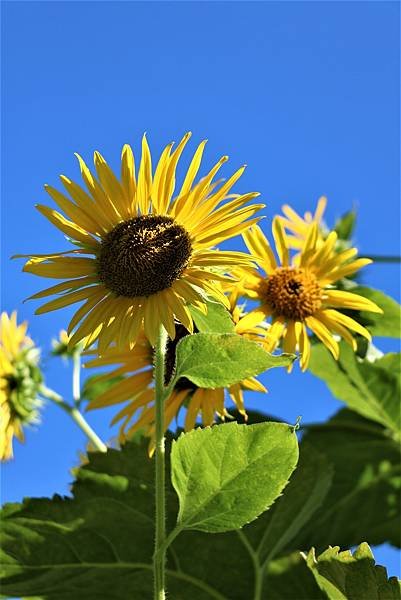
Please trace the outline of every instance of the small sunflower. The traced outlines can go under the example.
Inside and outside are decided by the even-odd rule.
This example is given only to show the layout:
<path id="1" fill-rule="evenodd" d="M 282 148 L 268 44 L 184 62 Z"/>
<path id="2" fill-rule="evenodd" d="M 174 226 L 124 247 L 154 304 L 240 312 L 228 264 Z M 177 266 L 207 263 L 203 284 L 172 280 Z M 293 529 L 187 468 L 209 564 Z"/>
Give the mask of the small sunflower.
<path id="1" fill-rule="evenodd" d="M 88 410 L 96 409 L 126 403 L 113 419 L 111 424 L 120 423 L 120 441 L 130 438 L 137 430 L 144 429 L 153 441 L 155 433 L 155 398 L 153 366 L 153 350 L 145 335 L 141 331 L 136 345 L 131 351 L 128 347 L 122 351 L 117 348 L 111 348 L 102 356 L 89 361 L 87 367 L 103 367 L 113 365 L 120 365 L 110 373 L 98 376 L 98 381 L 115 377 L 123 377 L 120 381 L 89 403 Z M 198 387 L 186 378 L 182 378 L 176 383 L 175 388 L 165 404 L 165 429 L 167 429 L 182 407 L 187 407 L 184 426 L 186 432 L 194 428 L 200 414 L 204 425 L 212 425 L 217 417 L 223 420 L 230 416 L 225 406 L 225 388 L 205 389 Z M 247 419 L 244 403 L 243 392 L 247 390 L 266 392 L 266 388 L 255 378 L 248 378 L 237 384 L 230 386 L 227 390 L 228 395 L 240 413 Z M 178 342 L 190 332 L 180 324 L 176 324 L 176 336 L 168 339 L 165 373 L 166 385 L 172 377 L 175 361 L 175 349 Z M 235 324 L 235 332 L 251 339 L 262 341 L 263 329 L 254 326 L 245 328 L 239 310 L 235 310 L 233 317 Z M 152 440 L 150 449 L 154 449 Z"/>
<path id="2" fill-rule="evenodd" d="M 142 142 L 142 157 L 136 178 L 134 156 L 130 146 L 123 146 L 121 161 L 121 176 L 119 180 L 99 153 L 95 151 L 94 160 L 97 177 L 91 172 L 81 157 L 77 155 L 86 190 L 65 176 L 60 178 L 70 198 L 50 186 L 44 187 L 66 216 L 48 206 L 38 205 L 37 209 L 70 239 L 75 248 L 55 254 L 31 255 L 24 267 L 25 271 L 45 277 L 66 280 L 31 297 L 40 298 L 57 293 L 59 297 L 41 306 L 36 312 L 40 314 L 84 301 L 69 323 L 68 334 L 75 330 L 69 342 L 73 345 L 85 339 L 86 348 L 98 339 L 100 353 L 114 342 L 119 346 L 133 345 L 142 327 L 153 346 L 161 323 L 171 337 L 175 335 L 174 318 L 178 319 L 188 331 L 193 332 L 193 322 L 187 304 L 191 304 L 206 312 L 205 295 L 210 294 L 226 302 L 216 283 L 224 278 L 220 272 L 238 264 L 249 264 L 250 257 L 240 252 L 215 250 L 217 244 L 242 232 L 259 219 L 251 217 L 264 205 L 247 205 L 258 193 L 228 195 L 246 167 L 241 167 L 224 184 L 214 180 L 217 173 L 229 157 L 223 156 L 207 174 L 195 184 L 206 140 L 199 145 L 189 166 L 180 190 L 174 198 L 176 167 L 182 152 L 190 137 L 188 132 L 173 152 L 171 143 L 164 149 L 153 174 L 151 156 L 145 135 Z"/>
<path id="3" fill-rule="evenodd" d="M 24 440 L 23 426 L 38 422 L 38 410 L 41 405 L 38 395 L 42 379 L 41 371 L 38 366 L 39 360 L 39 351 L 34 345 L 33 341 L 26 335 L 27 329 L 27 322 L 17 325 L 17 314 L 15 310 L 10 316 L 6 312 L 1 313 L 0 328 L 0 460 L 7 460 L 13 457 L 13 436 L 17 437 L 20 441 Z"/>
<path id="4" fill-rule="evenodd" d="M 333 289 L 334 283 L 354 273 L 373 261 L 363 258 L 355 258 L 358 249 L 352 248 L 336 253 L 334 249 L 338 235 L 333 231 L 318 246 L 318 224 L 313 222 L 299 255 L 290 260 L 289 247 L 280 216 L 273 219 L 273 235 L 279 260 L 277 261 L 267 239 L 259 227 L 255 226 L 244 234 L 245 243 L 266 274 L 255 270 L 251 275 L 249 270 L 243 272 L 241 280 L 238 285 L 241 293 L 249 298 L 260 301 L 260 305 L 249 313 L 242 321 L 243 327 L 251 327 L 267 318 L 271 318 L 271 323 L 266 335 L 266 350 L 273 351 L 282 338 L 284 352 L 295 353 L 298 349 L 301 354 L 300 364 L 303 371 L 307 368 L 310 356 L 310 343 L 307 331 L 314 333 L 328 348 L 336 360 L 339 356 L 339 346 L 333 335 L 342 337 L 356 351 L 356 341 L 350 332 L 355 332 L 370 340 L 370 334 L 361 324 L 338 310 L 347 309 L 369 311 L 379 313 L 383 312 L 375 303 L 355 293 Z"/>
<path id="5" fill-rule="evenodd" d="M 327 198 L 323 196 L 318 199 L 315 213 L 313 214 L 307 211 L 302 218 L 291 206 L 287 205 L 282 206 L 282 210 L 285 216 L 280 218 L 286 231 L 287 241 L 289 248 L 300 249 L 302 248 L 305 240 L 312 226 L 316 223 L 319 227 L 320 231 L 323 216 L 327 203 Z M 320 237 L 319 242 L 324 238 Z"/>

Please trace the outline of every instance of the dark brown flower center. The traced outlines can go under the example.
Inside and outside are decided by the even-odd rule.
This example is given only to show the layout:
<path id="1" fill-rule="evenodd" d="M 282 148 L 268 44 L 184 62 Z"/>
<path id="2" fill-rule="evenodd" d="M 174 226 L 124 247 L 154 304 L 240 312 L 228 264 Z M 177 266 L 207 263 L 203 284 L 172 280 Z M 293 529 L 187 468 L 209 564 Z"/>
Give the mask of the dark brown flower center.
<path id="1" fill-rule="evenodd" d="M 171 217 L 155 215 L 143 215 L 118 224 L 113 230 L 106 234 L 102 240 L 99 254 L 97 258 L 97 267 L 99 279 L 106 287 L 117 295 L 129 297 L 149 296 L 170 287 L 181 275 L 188 264 L 192 251 L 190 236 L 182 226 L 177 224 Z"/>
<path id="2" fill-rule="evenodd" d="M 302 268 L 288 267 L 280 267 L 265 281 L 264 295 L 269 305 L 274 309 L 274 313 L 278 316 L 282 316 L 294 320 L 302 320 L 309 316 L 313 315 L 321 306 L 322 302 L 321 297 L 321 289 L 315 275 L 312 273 Z"/>

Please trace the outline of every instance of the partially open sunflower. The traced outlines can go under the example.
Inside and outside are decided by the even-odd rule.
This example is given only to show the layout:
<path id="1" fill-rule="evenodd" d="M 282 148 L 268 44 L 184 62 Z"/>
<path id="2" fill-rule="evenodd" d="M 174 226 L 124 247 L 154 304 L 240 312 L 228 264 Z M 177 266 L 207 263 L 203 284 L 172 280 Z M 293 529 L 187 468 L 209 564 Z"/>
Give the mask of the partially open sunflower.
<path id="1" fill-rule="evenodd" d="M 223 156 L 205 176 L 195 183 L 206 141 L 198 146 L 187 171 L 182 186 L 174 197 L 177 162 L 191 134 L 186 134 L 173 152 L 171 143 L 164 149 L 153 173 L 151 156 L 145 136 L 142 142 L 142 155 L 137 177 L 135 170 L 134 155 L 129 145 L 124 146 L 121 159 L 121 179 L 117 178 L 101 155 L 95 151 L 94 160 L 97 176 L 91 173 L 82 158 L 78 158 L 86 190 L 65 176 L 60 177 L 69 197 L 48 185 L 46 190 L 66 216 L 48 206 L 38 205 L 38 210 L 69 238 L 73 245 L 69 250 L 55 254 L 31 255 L 24 267 L 25 271 L 46 277 L 66 280 L 30 297 L 40 298 L 57 293 L 59 297 L 41 306 L 36 313 L 43 313 L 84 301 L 72 319 L 68 329 L 71 346 L 84 339 L 86 347 L 98 340 L 99 351 L 103 352 L 113 342 L 120 346 L 133 345 L 142 326 L 148 339 L 154 346 L 160 325 L 164 325 L 171 339 L 175 334 L 175 317 L 189 332 L 193 331 L 193 320 L 186 304 L 192 304 L 206 312 L 205 293 L 227 302 L 215 283 L 225 277 L 219 273 L 238 264 L 249 264 L 251 258 L 245 253 L 215 250 L 217 244 L 242 232 L 259 219 L 251 217 L 264 205 L 247 205 L 258 193 L 231 196 L 224 204 L 232 187 L 243 173 L 244 167 L 239 168 L 225 183 L 215 182 L 215 176 L 228 157 Z"/>

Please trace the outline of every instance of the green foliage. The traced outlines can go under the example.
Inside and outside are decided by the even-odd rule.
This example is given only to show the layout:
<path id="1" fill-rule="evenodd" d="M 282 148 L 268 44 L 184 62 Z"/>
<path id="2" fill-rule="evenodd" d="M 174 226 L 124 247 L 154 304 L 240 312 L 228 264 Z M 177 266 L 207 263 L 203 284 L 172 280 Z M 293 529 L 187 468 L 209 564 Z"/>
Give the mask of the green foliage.
<path id="1" fill-rule="evenodd" d="M 289 354 L 273 355 L 265 351 L 255 342 L 246 339 L 236 334 L 199 333 L 183 338 L 178 344 L 176 350 L 176 379 L 185 377 L 200 387 L 207 388 L 225 387 L 241 381 L 246 378 L 254 376 L 271 368 L 287 366 L 292 363 L 295 357 Z"/>
<path id="2" fill-rule="evenodd" d="M 397 537 L 398 510 L 396 478 L 383 472 L 378 479 L 373 456 L 380 455 L 382 461 L 392 463 L 397 455 L 397 448 L 381 426 L 346 411 L 327 426 L 309 431 L 301 445 L 300 462 L 282 496 L 276 500 L 271 509 L 240 531 L 211 534 L 193 530 L 181 532 L 169 548 L 167 558 L 167 590 L 173 600 L 243 600 L 251 597 L 258 577 L 265 578 L 261 598 L 298 600 L 324 599 L 328 596 L 319 587 L 311 570 L 299 551 L 313 546 L 327 548 L 326 536 L 346 549 L 371 535 L 373 543 L 382 543 L 390 530 Z M 144 599 L 152 597 L 151 559 L 154 541 L 154 461 L 147 457 L 147 441 L 127 443 L 121 450 L 108 450 L 107 454 L 89 453 L 88 463 L 77 469 L 71 498 L 28 499 L 22 504 L 6 505 L 2 517 L 2 593 L 9 597 L 40 597 L 46 600 Z M 167 512 L 168 530 L 173 530 L 178 510 L 177 497 L 167 477 Z M 272 424 L 295 442 L 295 436 L 285 424 Z M 267 554 L 281 556 L 264 566 Z M 328 462 L 334 466 L 333 484 L 327 492 L 332 472 Z M 316 533 L 300 537 L 307 526 Z M 344 534 L 341 516 L 350 526 Z M 259 440 L 261 444 L 269 443 L 270 434 Z M 344 539 L 353 539 L 359 534 L 358 542 L 345 543 Z M 327 497 L 319 508 L 319 493 L 322 498 Z M 218 431 L 222 425 L 204 431 Z M 269 536 L 262 542 L 262 537 L 267 530 Z M 374 521 L 377 514 L 384 523 Z M 243 447 L 239 444 L 235 450 L 237 454 Z M 336 541 L 339 532 L 343 541 Z M 370 453 L 364 449 L 372 444 Z"/>
<path id="3" fill-rule="evenodd" d="M 266 585 L 269 599 L 278 600 L 345 600 L 400 600 L 401 596 L 400 582 L 394 577 L 388 579 L 386 569 L 381 566 L 376 566 L 373 555 L 367 543 L 361 543 L 352 555 L 350 551 L 339 552 L 339 547 L 330 547 L 316 558 L 314 547 L 309 551 L 307 555 L 297 552 L 269 564 Z"/>
<path id="4" fill-rule="evenodd" d="M 401 591 L 400 584 L 395 577 L 388 579 L 386 569 L 380 566 L 376 566 L 373 555 L 367 543 L 362 543 L 352 555 L 350 551 L 339 552 L 339 547 L 330 547 L 316 558 L 314 549 L 310 550 L 306 559 L 307 565 L 312 572 L 319 586 L 327 595 L 330 600 L 391 600 L 401 599 Z"/>
<path id="5" fill-rule="evenodd" d="M 309 428 L 301 443 L 301 457 L 303 445 L 307 443 L 314 447 L 318 452 L 324 453 L 334 470 L 333 482 L 323 504 L 314 515 L 312 521 L 304 527 L 291 546 L 293 550 L 314 546 L 322 550 L 335 541 L 342 547 L 356 546 L 363 538 L 376 545 L 388 542 L 399 547 L 401 543 L 399 525 L 401 514 L 401 473 L 400 446 L 381 425 L 363 418 L 345 408 L 324 424 Z"/>
<path id="6" fill-rule="evenodd" d="M 340 240 L 350 240 L 353 234 L 355 227 L 357 214 L 355 210 L 350 210 L 345 213 L 336 221 L 334 229 L 337 233 Z"/>
<path id="7" fill-rule="evenodd" d="M 262 515 L 256 521 L 246 528 L 245 532 L 252 545 L 256 547 L 261 561 L 270 561 L 288 548 L 292 549 L 291 543 L 294 538 L 310 520 L 325 499 L 331 486 L 333 475 L 333 468 L 325 456 L 308 443 L 303 442 L 300 447 L 300 456 L 298 465 L 292 476 L 283 496 L 278 499 L 270 510 Z"/>
<path id="8" fill-rule="evenodd" d="M 203 314 L 198 308 L 188 304 L 188 308 L 192 316 L 198 331 L 202 333 L 234 333 L 234 324 L 230 314 L 223 304 L 209 300 L 206 302 L 207 306 L 207 315 Z"/>
<path id="9" fill-rule="evenodd" d="M 341 341 L 340 348 L 340 359 L 335 361 L 323 344 L 317 344 L 313 347 L 310 364 L 310 369 L 313 374 L 324 380 L 335 397 L 343 401 L 354 411 L 367 418 L 374 420 L 388 428 L 398 440 L 401 435 L 401 415 L 399 407 L 400 389 L 400 354 L 388 354 L 373 363 L 366 359 L 362 360 L 357 357 L 349 346 Z"/>
<path id="10" fill-rule="evenodd" d="M 378 290 L 369 287 L 361 286 L 357 286 L 350 289 L 353 293 L 361 295 L 376 303 L 385 312 L 381 314 L 362 311 L 356 313 L 352 311 L 352 316 L 368 328 L 372 335 L 377 336 L 397 338 L 401 338 L 401 306 L 395 300 Z"/>
<path id="11" fill-rule="evenodd" d="M 269 563 L 266 569 L 265 589 L 268 590 L 268 600 L 327 600 L 327 596 L 319 587 L 313 574 L 306 564 L 305 556 L 300 552 L 296 552 L 275 560 Z"/>
<path id="12" fill-rule="evenodd" d="M 295 433 L 290 426 L 280 423 L 265 423 L 253 425 L 239 425 L 235 422 L 211 428 L 197 429 L 180 437 L 173 445 L 171 458 L 172 464 L 172 481 L 180 500 L 178 523 L 179 529 L 193 529 L 210 532 L 221 532 L 239 528 L 251 521 L 270 506 L 283 490 L 298 460 L 298 446 Z"/>

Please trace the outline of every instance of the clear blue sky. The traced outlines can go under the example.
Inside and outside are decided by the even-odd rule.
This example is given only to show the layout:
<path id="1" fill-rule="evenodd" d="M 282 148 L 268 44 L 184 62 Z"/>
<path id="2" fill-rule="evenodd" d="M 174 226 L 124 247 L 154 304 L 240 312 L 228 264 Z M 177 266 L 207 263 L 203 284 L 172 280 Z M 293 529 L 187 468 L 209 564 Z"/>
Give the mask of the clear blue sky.
<path id="1" fill-rule="evenodd" d="M 15 308 L 30 322 L 30 334 L 43 348 L 47 384 L 69 397 L 70 384 L 68 368 L 46 357 L 50 338 L 66 325 L 73 311 L 65 310 L 34 317 L 35 303 L 22 304 L 23 299 L 46 286 L 46 281 L 20 272 L 22 263 L 7 260 L 13 253 L 59 251 L 66 247 L 62 235 L 34 210 L 34 203 L 48 201 L 42 184 L 57 185 L 60 172 L 78 179 L 74 150 L 90 160 L 94 149 L 99 149 L 116 168 L 122 144 L 129 142 L 138 148 L 141 135 L 147 130 L 151 148 L 157 153 L 169 140 L 178 140 L 186 130 L 193 130 L 193 143 L 209 138 L 204 169 L 225 152 L 231 156 L 226 175 L 245 162 L 249 166 L 238 186 L 239 191 L 260 190 L 267 205 L 264 228 L 285 201 L 302 211 L 313 208 L 319 195 L 329 196 L 328 219 L 330 223 L 354 204 L 360 209 L 357 241 L 362 253 L 395 254 L 399 252 L 399 8 L 398 2 L 3 2 L 3 163 L 2 308 L 9 311 Z M 47 406 L 39 429 L 28 432 L 26 445 L 15 444 L 15 459 L 3 469 L 3 499 L 18 501 L 24 496 L 69 492 L 70 470 L 84 444 L 83 436 L 58 408 Z M 296 370 L 292 376 L 277 371 L 262 378 L 270 390 L 268 397 L 250 395 L 248 404 L 294 422 L 301 413 L 305 422 L 323 420 L 339 408 L 322 383 Z M 393 265 L 367 267 L 364 280 L 399 299 L 398 268 Z M 108 424 L 111 412 L 90 413 L 89 420 L 106 440 L 111 434 Z M 396 551 L 382 547 L 376 550 L 377 559 L 388 566 L 391 575 L 398 571 Z M 381 339 L 377 343 L 385 350 L 395 349 L 397 344 Z M 243 247 L 238 239 L 231 247 Z"/>

